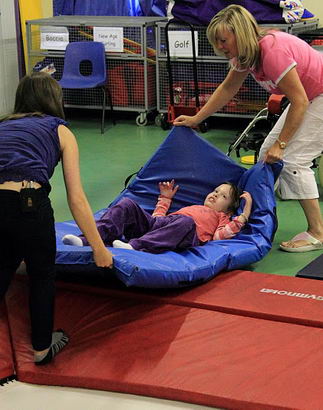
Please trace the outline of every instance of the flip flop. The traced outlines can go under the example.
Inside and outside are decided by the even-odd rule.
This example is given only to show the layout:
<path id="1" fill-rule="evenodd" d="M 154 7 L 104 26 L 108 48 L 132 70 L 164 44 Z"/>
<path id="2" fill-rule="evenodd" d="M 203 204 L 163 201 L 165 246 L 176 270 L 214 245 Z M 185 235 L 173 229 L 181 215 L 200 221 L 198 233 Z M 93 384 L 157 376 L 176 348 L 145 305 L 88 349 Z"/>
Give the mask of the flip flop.
<path id="1" fill-rule="evenodd" d="M 299 253 L 311 251 L 316 250 L 322 250 L 323 248 L 323 243 L 311 235 L 307 232 L 303 232 L 297 235 L 289 241 L 287 242 L 293 242 L 299 240 L 304 240 L 310 243 L 307 245 L 296 247 L 289 247 L 282 245 L 280 245 L 280 249 L 287 252 L 295 253 Z"/>

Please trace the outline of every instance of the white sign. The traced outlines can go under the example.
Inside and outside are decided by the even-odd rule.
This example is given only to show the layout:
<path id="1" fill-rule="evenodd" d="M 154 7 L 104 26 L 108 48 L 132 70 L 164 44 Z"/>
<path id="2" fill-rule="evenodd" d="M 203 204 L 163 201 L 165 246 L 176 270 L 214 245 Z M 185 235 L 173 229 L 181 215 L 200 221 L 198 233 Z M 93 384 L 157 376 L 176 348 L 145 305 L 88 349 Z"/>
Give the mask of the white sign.
<path id="1" fill-rule="evenodd" d="M 98 41 L 103 43 L 107 52 L 124 52 L 123 39 L 123 27 L 94 27 L 93 30 L 94 41 Z"/>
<path id="2" fill-rule="evenodd" d="M 56 26 L 41 26 L 40 41 L 40 49 L 55 50 L 65 50 L 69 42 L 69 33 L 66 27 Z"/>
<path id="3" fill-rule="evenodd" d="M 192 39 L 192 35 L 190 31 L 178 31 L 174 30 L 174 31 L 168 31 L 170 56 L 175 57 L 192 57 L 193 55 Z M 198 32 L 194 32 L 195 47 L 196 57 L 198 54 Z"/>

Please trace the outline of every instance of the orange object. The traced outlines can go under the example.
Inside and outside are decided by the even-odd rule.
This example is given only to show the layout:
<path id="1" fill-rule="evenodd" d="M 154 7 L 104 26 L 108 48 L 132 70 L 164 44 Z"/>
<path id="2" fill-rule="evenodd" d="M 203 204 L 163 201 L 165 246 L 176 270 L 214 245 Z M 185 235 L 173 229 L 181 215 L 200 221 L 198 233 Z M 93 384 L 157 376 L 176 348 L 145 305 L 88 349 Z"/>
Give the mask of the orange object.
<path id="1" fill-rule="evenodd" d="M 282 103 L 284 98 L 286 98 L 285 95 L 280 95 L 272 94 L 269 98 L 267 105 L 269 113 L 272 114 L 278 114 L 278 115 L 282 113 Z"/>

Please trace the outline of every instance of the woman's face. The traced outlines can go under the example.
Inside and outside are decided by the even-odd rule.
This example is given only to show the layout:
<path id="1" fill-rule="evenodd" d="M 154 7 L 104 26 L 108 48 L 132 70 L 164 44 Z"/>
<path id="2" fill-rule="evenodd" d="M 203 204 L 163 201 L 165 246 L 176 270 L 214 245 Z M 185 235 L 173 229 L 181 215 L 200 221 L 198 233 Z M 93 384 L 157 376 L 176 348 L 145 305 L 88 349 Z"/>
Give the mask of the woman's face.
<path id="1" fill-rule="evenodd" d="M 231 31 L 225 28 L 223 28 L 219 33 L 217 37 L 216 44 L 216 48 L 224 54 L 226 58 L 231 59 L 235 57 L 238 57 L 238 50 L 237 45 L 236 38 L 235 34 Z"/>

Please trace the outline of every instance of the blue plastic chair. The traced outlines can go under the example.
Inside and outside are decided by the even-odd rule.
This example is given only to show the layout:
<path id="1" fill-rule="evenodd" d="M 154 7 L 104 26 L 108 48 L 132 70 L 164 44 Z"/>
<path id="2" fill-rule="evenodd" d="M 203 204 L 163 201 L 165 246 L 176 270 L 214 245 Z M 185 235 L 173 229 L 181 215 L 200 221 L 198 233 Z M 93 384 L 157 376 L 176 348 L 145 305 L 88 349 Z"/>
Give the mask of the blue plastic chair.
<path id="1" fill-rule="evenodd" d="M 106 95 L 108 95 L 111 109 L 111 116 L 114 124 L 112 100 L 111 94 L 107 86 L 107 74 L 105 50 L 103 43 L 92 41 L 84 41 L 80 42 L 72 42 L 67 45 L 65 53 L 64 65 L 62 78 L 59 82 L 62 88 L 77 89 L 83 89 L 100 88 L 103 94 L 102 103 L 101 133 L 104 133 L 106 99 Z M 86 74 L 81 73 L 81 65 L 82 63 L 91 65 L 91 70 L 85 70 L 91 72 Z"/>

